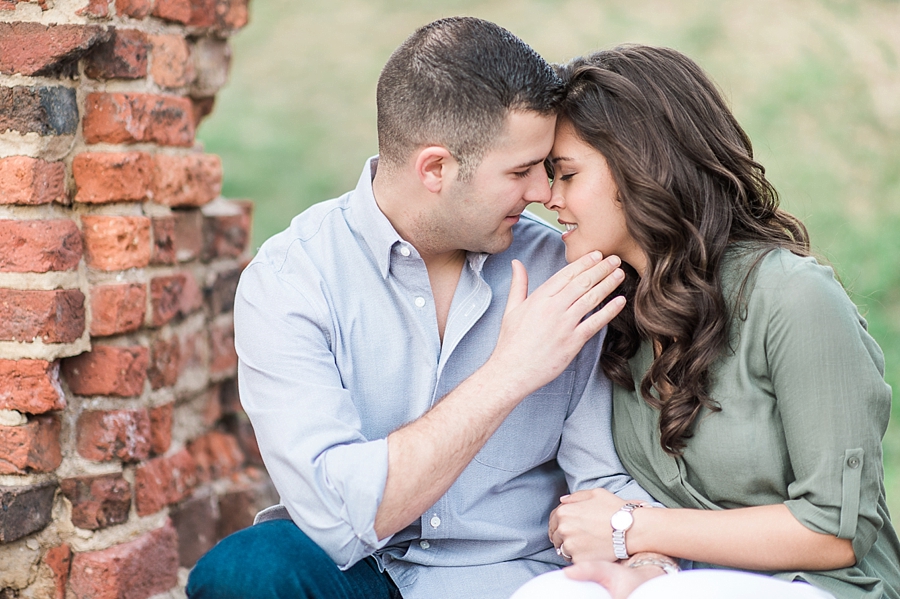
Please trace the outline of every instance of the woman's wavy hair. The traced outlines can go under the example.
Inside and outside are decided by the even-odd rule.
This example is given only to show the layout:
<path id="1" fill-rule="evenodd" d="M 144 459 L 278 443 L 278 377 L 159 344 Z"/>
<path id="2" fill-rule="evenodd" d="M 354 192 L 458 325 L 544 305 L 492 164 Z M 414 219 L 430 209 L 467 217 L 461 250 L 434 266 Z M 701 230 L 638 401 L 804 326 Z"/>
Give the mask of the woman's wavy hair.
<path id="1" fill-rule="evenodd" d="M 765 176 L 765 168 L 754 160 L 751 142 L 730 111 L 717 88 L 696 63 L 674 49 L 629 45 L 579 58 L 558 69 L 568 89 L 560 110 L 560 120 L 571 123 L 578 136 L 605 156 L 615 180 L 628 231 L 648 258 L 643 277 L 626 264 L 626 278 L 616 294 L 627 298 L 625 310 L 609 325 L 600 364 L 611 381 L 633 391 L 636 385 L 628 362 L 638 351 L 642 339 L 651 341 L 655 358 L 640 383 L 640 396 L 660 412 L 661 445 L 669 455 L 681 455 L 702 408 L 717 411 L 721 408 L 709 394 L 711 366 L 728 348 L 730 314 L 722 286 L 720 264 L 729 244 L 746 241 L 763 250 L 783 247 L 801 255 L 809 255 L 809 236 L 802 222 L 780 209 L 778 193 Z"/>

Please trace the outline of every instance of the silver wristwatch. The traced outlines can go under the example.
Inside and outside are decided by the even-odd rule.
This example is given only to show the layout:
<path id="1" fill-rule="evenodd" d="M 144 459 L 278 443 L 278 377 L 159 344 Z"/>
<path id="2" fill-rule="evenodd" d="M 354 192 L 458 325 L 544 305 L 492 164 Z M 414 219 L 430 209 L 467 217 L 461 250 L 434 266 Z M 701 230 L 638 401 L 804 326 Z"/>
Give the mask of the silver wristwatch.
<path id="1" fill-rule="evenodd" d="M 634 520 L 632 513 L 635 509 L 642 507 L 650 507 L 650 504 L 644 503 L 626 503 L 621 509 L 612 515 L 610 522 L 612 529 L 612 540 L 614 553 L 617 559 L 623 560 L 629 558 L 625 541 L 625 533 L 632 527 Z"/>

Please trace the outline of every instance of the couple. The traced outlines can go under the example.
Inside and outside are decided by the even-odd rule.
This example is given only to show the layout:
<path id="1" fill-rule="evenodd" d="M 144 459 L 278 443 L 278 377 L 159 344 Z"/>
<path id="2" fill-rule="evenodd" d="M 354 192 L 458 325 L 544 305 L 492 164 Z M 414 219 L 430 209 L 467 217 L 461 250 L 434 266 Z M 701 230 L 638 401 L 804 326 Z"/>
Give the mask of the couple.
<path id="1" fill-rule="evenodd" d="M 286 231 L 267 241 L 242 276 L 234 309 L 241 397 L 283 505 L 262 513 L 259 524 L 226 538 L 197 564 L 188 583 L 188 597 L 440 598 L 719 597 L 723 596 L 900 598 L 900 547 L 886 510 L 880 448 L 891 404 L 881 352 L 831 271 L 812 260 L 804 225 L 779 209 L 777 195 L 752 157 L 750 142 L 706 76 L 692 61 L 672 50 L 635 46 L 600 52 L 555 70 L 522 41 L 495 24 L 472 18 L 448 18 L 421 27 L 391 56 L 377 89 L 379 156 L 367 162 L 355 191 L 305 210 Z M 536 201 L 558 212 L 564 235 L 522 211 Z M 693 561 L 694 571 L 678 573 L 674 558 Z"/>

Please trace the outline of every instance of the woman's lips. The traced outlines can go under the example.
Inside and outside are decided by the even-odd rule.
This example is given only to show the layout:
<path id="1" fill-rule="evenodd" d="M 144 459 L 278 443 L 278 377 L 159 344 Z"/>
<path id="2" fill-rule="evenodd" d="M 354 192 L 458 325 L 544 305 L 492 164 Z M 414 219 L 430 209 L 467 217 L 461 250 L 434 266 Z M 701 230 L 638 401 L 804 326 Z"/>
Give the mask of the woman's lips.
<path id="1" fill-rule="evenodd" d="M 577 229 L 578 225 L 576 224 L 564 222 L 560 221 L 560 224 L 564 225 L 566 230 L 562 234 L 562 239 L 564 240 L 573 232 Z"/>

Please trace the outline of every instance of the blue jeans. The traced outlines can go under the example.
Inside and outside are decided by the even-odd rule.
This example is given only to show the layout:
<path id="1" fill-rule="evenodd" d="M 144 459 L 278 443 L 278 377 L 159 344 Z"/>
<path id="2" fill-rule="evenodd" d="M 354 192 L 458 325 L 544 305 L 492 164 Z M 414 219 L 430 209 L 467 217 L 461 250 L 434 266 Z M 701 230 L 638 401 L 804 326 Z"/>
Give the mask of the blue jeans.
<path id="1" fill-rule="evenodd" d="M 189 599 L 304 599 L 402 599 L 399 591 L 386 573 L 381 573 L 372 557 L 362 560 L 346 571 L 341 571 L 321 548 L 311 540 L 290 520 L 271 520 L 240 531 L 225 538 L 199 560 L 190 575 L 186 591 Z"/>

